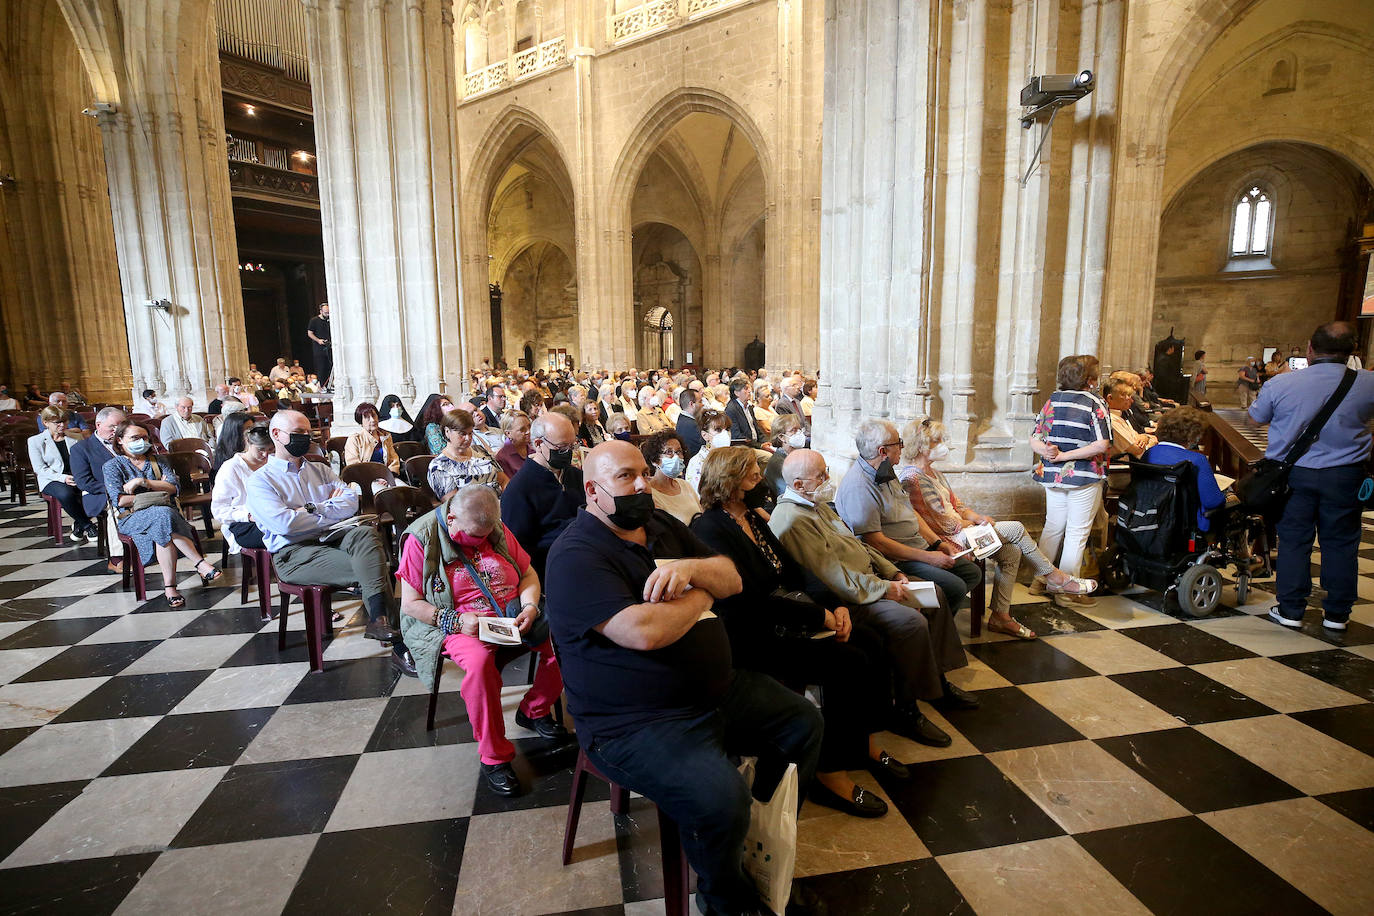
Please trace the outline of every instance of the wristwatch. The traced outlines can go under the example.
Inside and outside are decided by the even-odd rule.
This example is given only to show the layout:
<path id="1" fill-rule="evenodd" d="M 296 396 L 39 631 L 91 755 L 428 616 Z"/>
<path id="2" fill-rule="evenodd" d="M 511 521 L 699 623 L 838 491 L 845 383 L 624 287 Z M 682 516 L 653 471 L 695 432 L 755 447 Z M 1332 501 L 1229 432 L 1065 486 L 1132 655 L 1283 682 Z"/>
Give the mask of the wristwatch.
<path id="1" fill-rule="evenodd" d="M 318 513 L 317 505 L 312 502 L 308 502 L 304 504 L 304 508 L 307 513 L 313 515 Z"/>

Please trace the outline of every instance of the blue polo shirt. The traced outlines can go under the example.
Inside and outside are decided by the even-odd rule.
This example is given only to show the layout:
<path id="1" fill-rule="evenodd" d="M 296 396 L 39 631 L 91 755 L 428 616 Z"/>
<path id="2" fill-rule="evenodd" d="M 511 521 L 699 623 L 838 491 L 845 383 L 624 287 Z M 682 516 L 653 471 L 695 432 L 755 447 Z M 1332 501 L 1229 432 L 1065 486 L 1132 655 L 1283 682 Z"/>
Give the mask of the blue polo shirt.
<path id="1" fill-rule="evenodd" d="M 545 580 L 546 610 L 579 740 L 586 746 L 594 739 L 621 736 L 653 721 L 696 717 L 717 707 L 733 678 L 731 652 L 723 621 L 717 615 L 702 618 L 672 645 L 642 652 L 619 645 L 594 629 L 627 607 L 643 603 L 643 586 L 659 559 L 713 556 L 713 552 L 676 519 L 658 510 L 647 527 L 647 547 L 623 540 L 598 518 L 583 510 L 558 538 L 548 555 Z"/>
<path id="2" fill-rule="evenodd" d="M 1268 380 L 1247 412 L 1256 422 L 1269 424 L 1266 458 L 1282 459 L 1337 386 L 1346 369 L 1345 359 L 1337 359 L 1332 362 L 1315 363 L 1304 369 L 1288 372 Z M 1317 469 L 1359 464 L 1369 456 L 1371 437 L 1367 424 L 1374 415 L 1374 372 L 1358 370 L 1356 380 L 1311 447 L 1295 465 L 1300 467 Z"/>

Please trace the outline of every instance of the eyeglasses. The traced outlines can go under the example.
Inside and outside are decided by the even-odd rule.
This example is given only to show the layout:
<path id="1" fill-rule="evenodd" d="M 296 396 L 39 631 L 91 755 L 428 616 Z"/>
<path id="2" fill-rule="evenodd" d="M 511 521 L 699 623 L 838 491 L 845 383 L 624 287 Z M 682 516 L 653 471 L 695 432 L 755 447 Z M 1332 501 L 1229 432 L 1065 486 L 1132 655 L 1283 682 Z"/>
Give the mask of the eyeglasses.
<path id="1" fill-rule="evenodd" d="M 881 446 L 881 448 L 904 447 L 904 441 L 900 439 L 894 442 L 886 443 Z"/>

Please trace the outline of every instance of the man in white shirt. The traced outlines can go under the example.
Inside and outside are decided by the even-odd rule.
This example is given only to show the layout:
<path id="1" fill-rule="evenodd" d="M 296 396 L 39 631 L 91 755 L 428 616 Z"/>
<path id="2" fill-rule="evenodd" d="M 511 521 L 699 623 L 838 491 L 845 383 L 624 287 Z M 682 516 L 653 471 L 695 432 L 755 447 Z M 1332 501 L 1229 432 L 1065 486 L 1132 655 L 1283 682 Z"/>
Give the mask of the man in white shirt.
<path id="1" fill-rule="evenodd" d="M 289 382 L 291 377 L 291 371 L 284 358 L 278 358 L 274 367 L 270 370 L 269 377 L 272 382 Z"/>
<path id="2" fill-rule="evenodd" d="M 286 410 L 275 413 L 269 426 L 276 453 L 250 478 L 246 487 L 248 509 L 261 532 L 281 581 L 294 584 L 314 584 L 344 587 L 359 585 L 369 620 L 364 636 L 393 645 L 392 665 L 408 676 L 416 677 L 415 668 L 399 632 L 399 607 L 389 573 L 388 553 L 376 528 L 361 523 L 347 530 L 341 539 L 322 544 L 321 539 L 333 525 L 357 514 L 358 496 L 326 464 L 304 460 L 312 442 L 310 420 L 301 412 Z"/>
<path id="3" fill-rule="evenodd" d="M 1138 458 L 1159 441 L 1155 436 L 1143 433 L 1137 433 L 1130 423 L 1123 415 L 1123 411 L 1129 408 L 1133 402 L 1135 391 L 1133 384 L 1128 379 L 1118 378 L 1109 381 L 1104 392 L 1110 415 L 1113 436 L 1112 441 L 1113 457 L 1125 454 Z"/>
<path id="4" fill-rule="evenodd" d="M 204 420 L 193 413 L 193 399 L 188 396 L 183 396 L 176 402 L 174 412 L 166 416 L 160 425 L 159 434 L 164 447 L 176 439 L 187 438 L 198 438 L 210 442 L 213 436 Z"/>

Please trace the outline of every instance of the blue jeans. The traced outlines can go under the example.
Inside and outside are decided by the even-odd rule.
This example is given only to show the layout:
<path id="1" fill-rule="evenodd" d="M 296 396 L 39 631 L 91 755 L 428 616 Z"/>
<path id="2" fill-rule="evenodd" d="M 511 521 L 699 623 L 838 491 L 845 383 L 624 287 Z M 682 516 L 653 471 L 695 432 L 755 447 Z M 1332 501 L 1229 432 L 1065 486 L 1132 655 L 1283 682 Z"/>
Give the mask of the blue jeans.
<path id="1" fill-rule="evenodd" d="M 1356 494 L 1365 475 L 1363 464 L 1317 469 L 1294 467 L 1289 478 L 1292 493 L 1276 528 L 1278 543 L 1276 591 L 1281 615 L 1290 619 L 1302 619 L 1311 589 L 1310 559 L 1315 535 L 1321 542 L 1321 586 L 1328 592 L 1323 602 L 1325 616 L 1334 621 L 1347 621 L 1357 594 L 1357 559 L 1361 536 L 1361 508 Z"/>
<path id="2" fill-rule="evenodd" d="M 593 763 L 611 780 L 652 800 L 679 825 L 685 855 L 698 877 L 698 892 L 713 909 L 731 914 L 759 907 L 757 892 L 741 866 L 742 847 L 750 821 L 750 791 L 729 756 L 758 756 L 754 794 L 769 799 L 789 761 L 797 763 L 799 788 L 804 792 L 817 769 L 822 735 L 822 715 L 811 703 L 764 674 L 739 669 L 719 707 L 697 717 L 654 721 L 627 735 L 593 740 L 586 750 Z"/>
<path id="3" fill-rule="evenodd" d="M 982 574 L 977 565 L 964 557 L 956 559 L 951 569 L 946 570 L 928 563 L 912 560 L 894 561 L 894 565 L 910 579 L 930 581 L 937 585 L 944 594 L 951 610 L 957 612 L 968 600 L 969 591 L 982 579 Z"/>

